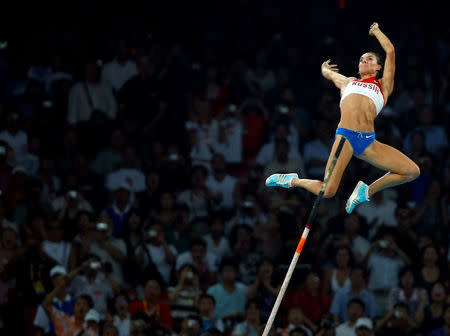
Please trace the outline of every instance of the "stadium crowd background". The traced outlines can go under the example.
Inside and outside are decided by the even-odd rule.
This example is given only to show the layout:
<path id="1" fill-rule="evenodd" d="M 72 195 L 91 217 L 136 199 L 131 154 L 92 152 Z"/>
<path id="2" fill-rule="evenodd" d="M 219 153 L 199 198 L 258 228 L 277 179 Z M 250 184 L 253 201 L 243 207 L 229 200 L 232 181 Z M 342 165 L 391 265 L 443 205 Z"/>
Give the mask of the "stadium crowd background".
<path id="1" fill-rule="evenodd" d="M 358 58 L 366 50 L 381 51 L 374 38 L 368 36 L 369 25 L 376 20 L 396 47 L 397 67 L 394 94 L 375 122 L 377 139 L 402 150 L 421 166 L 421 176 L 411 183 L 375 195 L 370 203 L 359 206 L 353 215 L 344 214 L 345 201 L 358 180 L 369 182 L 383 173 L 356 159 L 352 161 L 335 198 L 323 200 L 314 226 L 275 323 L 272 335 L 355 335 L 355 324 L 359 335 L 448 335 L 450 331 L 449 286 L 449 217 L 450 167 L 448 138 L 450 122 L 450 25 L 440 8 L 414 8 L 382 1 L 370 5 L 355 1 L 233 1 L 210 4 L 196 10 L 188 4 L 167 3 L 148 12 L 136 2 L 119 5 L 81 1 L 58 3 L 55 15 L 36 3 L 16 18 L 16 28 L 25 22 L 30 29 L 2 30 L 0 48 L 0 332 L 5 335 L 171 335 L 257 335 L 266 321 L 314 199 L 307 191 L 264 188 L 264 179 L 273 172 L 298 172 L 303 176 L 321 178 L 339 116 L 339 91 L 320 76 L 320 64 L 330 57 L 346 75 L 356 75 Z"/>

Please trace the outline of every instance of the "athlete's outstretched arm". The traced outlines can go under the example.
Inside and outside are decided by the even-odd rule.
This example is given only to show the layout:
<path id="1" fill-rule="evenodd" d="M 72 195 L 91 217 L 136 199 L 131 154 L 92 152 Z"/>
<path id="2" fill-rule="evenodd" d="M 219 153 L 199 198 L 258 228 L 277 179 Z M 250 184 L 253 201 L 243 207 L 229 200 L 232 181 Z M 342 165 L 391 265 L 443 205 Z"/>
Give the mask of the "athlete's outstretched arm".
<path id="1" fill-rule="evenodd" d="M 395 62 L 395 50 L 394 46 L 387 36 L 379 29 L 379 25 L 376 22 L 371 25 L 369 32 L 369 35 L 375 36 L 386 54 L 382 82 L 383 91 L 386 97 L 386 98 L 392 93 L 394 86 Z"/>
<path id="2" fill-rule="evenodd" d="M 349 79 L 345 76 L 339 73 L 339 70 L 335 64 L 330 64 L 330 60 L 326 60 L 328 61 L 323 62 L 321 68 L 321 72 L 324 77 L 329 80 L 333 82 L 337 88 L 341 89 L 348 83 Z"/>

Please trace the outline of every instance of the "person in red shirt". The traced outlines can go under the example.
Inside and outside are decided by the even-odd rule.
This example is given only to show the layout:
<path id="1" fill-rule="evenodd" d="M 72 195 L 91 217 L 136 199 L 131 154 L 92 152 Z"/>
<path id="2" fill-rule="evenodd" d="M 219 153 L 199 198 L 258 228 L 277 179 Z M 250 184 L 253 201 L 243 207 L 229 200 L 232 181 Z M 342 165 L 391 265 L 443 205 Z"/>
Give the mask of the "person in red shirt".
<path id="1" fill-rule="evenodd" d="M 135 301 L 130 304 L 129 312 L 132 317 L 135 312 L 145 312 L 151 320 L 150 325 L 160 325 L 165 329 L 171 332 L 173 327 L 173 320 L 170 307 L 165 301 L 161 299 L 161 287 L 158 281 L 154 279 L 149 279 L 146 283 L 144 290 L 145 299 L 141 300 Z"/>
<path id="2" fill-rule="evenodd" d="M 318 324 L 322 318 L 329 310 L 331 302 L 330 296 L 323 294 L 321 287 L 321 280 L 318 274 L 314 271 L 311 271 L 307 274 L 304 286 L 298 291 L 294 294 L 292 300 L 292 305 L 299 306 L 303 309 L 305 316 L 315 324 Z"/>

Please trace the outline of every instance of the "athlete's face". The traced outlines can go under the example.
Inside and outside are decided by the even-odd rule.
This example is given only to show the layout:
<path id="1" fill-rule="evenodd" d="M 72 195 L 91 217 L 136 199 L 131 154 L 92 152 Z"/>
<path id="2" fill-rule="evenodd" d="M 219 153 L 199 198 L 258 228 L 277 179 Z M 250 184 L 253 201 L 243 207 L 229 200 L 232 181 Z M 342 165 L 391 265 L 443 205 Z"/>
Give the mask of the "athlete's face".
<path id="1" fill-rule="evenodd" d="M 372 74 L 375 75 L 377 71 L 381 70 L 381 66 L 378 62 L 377 57 L 372 53 L 365 53 L 360 57 L 359 66 L 359 74 L 362 75 Z"/>

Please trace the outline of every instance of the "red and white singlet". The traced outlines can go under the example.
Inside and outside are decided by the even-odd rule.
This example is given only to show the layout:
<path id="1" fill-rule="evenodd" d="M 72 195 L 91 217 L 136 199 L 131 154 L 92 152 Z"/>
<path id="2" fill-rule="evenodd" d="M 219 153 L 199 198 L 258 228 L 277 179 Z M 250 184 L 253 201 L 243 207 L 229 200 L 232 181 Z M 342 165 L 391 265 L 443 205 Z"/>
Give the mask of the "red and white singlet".
<path id="1" fill-rule="evenodd" d="M 384 106 L 384 97 L 381 86 L 378 80 L 374 77 L 370 77 L 365 79 L 355 80 L 348 83 L 344 89 L 340 101 L 340 105 L 347 96 L 351 94 L 358 94 L 366 96 L 370 98 L 373 102 L 375 104 L 377 115 L 381 110 Z"/>

